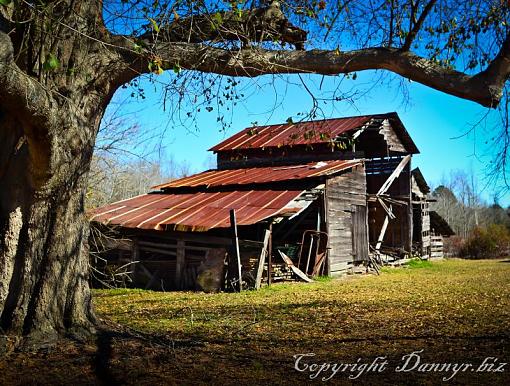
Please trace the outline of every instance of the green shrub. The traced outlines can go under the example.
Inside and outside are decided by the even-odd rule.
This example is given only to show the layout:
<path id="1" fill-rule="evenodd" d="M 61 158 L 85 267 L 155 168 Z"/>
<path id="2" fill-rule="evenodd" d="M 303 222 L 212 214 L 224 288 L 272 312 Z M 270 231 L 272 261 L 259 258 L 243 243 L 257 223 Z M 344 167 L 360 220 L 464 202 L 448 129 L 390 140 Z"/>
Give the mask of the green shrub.
<path id="1" fill-rule="evenodd" d="M 492 258 L 496 258 L 506 256 L 510 247 L 510 232 L 505 226 L 498 224 L 491 224 L 485 228 L 479 227 L 475 228 L 465 242 L 460 251 L 460 257 L 475 259 Z"/>

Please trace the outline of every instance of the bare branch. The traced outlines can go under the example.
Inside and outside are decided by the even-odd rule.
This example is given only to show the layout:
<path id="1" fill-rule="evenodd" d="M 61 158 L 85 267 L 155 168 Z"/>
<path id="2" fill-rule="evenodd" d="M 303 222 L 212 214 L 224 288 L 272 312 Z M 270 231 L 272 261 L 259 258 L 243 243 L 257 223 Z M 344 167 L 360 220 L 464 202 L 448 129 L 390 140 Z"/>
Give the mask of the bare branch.
<path id="1" fill-rule="evenodd" d="M 402 47 L 402 51 L 407 51 L 410 49 L 411 45 L 421 28 L 423 23 L 437 1 L 438 0 L 430 0 L 424 8 L 419 18 L 409 32 Z M 410 23 L 412 24 L 415 17 L 415 10 L 418 6 L 417 2 L 413 7 L 413 16 L 409 19 L 411 19 Z"/>

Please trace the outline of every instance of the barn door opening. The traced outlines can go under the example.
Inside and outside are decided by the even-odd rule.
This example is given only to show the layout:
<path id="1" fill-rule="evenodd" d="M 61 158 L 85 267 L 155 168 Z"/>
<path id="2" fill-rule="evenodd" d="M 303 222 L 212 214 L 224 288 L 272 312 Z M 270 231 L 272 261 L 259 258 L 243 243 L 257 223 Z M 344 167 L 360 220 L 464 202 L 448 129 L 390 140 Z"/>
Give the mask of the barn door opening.
<path id="1" fill-rule="evenodd" d="M 367 212 L 367 207 L 362 205 L 352 205 L 351 220 L 352 227 L 351 231 L 352 237 L 353 257 L 353 261 L 356 262 L 368 261 L 368 235 Z"/>

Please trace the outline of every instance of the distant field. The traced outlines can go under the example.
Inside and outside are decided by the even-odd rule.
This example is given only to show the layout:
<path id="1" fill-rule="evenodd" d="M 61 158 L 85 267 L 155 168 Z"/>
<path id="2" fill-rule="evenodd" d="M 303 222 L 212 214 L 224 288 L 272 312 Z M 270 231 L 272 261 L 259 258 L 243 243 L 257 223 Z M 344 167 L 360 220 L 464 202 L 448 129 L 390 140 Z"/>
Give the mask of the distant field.
<path id="1" fill-rule="evenodd" d="M 10 379 L 9 385 L 33 383 L 34 373 L 39 384 L 113 384 L 152 385 L 180 384 L 193 385 L 257 385 L 322 383 L 321 378 L 329 379 L 330 384 L 475 384 L 510 385 L 510 365 L 500 366 L 510 360 L 510 261 L 479 261 L 449 260 L 430 263 L 413 263 L 408 268 L 387 269 L 379 276 L 359 276 L 336 280 L 325 279 L 311 284 L 292 284 L 274 285 L 257 292 L 245 292 L 240 294 L 166 293 L 137 290 L 102 290 L 93 292 L 97 313 L 107 327 L 95 344 L 72 345 L 29 356 L 22 354 L 0 361 L 0 380 Z M 402 357 L 420 349 L 420 368 L 414 355 L 407 366 L 408 372 L 395 372 L 403 364 Z M 316 356 L 303 356 L 297 366 L 294 355 L 310 353 Z M 351 364 L 337 367 L 336 375 L 332 373 L 334 363 Z M 377 366 L 368 367 L 378 357 Z"/>
<path id="2" fill-rule="evenodd" d="M 307 362 L 355 362 L 364 363 L 382 355 L 391 359 L 382 373 L 362 373 L 358 379 L 377 383 L 394 379 L 410 381 L 418 376 L 423 380 L 441 381 L 446 374 L 418 372 L 418 368 L 408 372 L 395 373 L 395 368 L 401 361 L 401 356 L 423 348 L 422 362 L 469 362 L 477 366 L 488 356 L 497 357 L 499 361 L 509 361 L 510 315 L 510 262 L 450 260 L 431 263 L 411 264 L 409 268 L 385 269 L 381 276 L 361 276 L 338 280 L 325 280 L 311 284 L 280 284 L 255 292 L 236 294 L 166 293 L 136 290 L 96 291 L 95 301 L 98 313 L 104 318 L 140 331 L 154 333 L 185 344 L 183 351 L 175 350 L 176 360 L 166 364 L 169 371 L 196 376 L 196 380 L 206 383 L 209 378 L 234 382 L 239 379 L 249 382 L 305 382 L 312 373 L 295 371 L 293 354 L 314 352 L 317 356 Z M 459 371 L 452 380 L 502 381 L 509 378 L 510 366 L 506 366 L 506 373 Z M 342 382 L 355 372 L 339 372 L 330 381 Z"/>

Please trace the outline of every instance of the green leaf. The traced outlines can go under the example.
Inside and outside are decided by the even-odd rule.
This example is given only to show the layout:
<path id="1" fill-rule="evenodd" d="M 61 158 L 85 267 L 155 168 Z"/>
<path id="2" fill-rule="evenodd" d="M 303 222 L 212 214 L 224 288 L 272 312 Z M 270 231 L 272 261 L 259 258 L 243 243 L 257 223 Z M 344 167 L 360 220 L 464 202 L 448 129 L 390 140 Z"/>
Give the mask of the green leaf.
<path id="1" fill-rule="evenodd" d="M 219 11 L 212 16 L 211 24 L 211 28 L 214 30 L 216 30 L 223 22 L 222 14 Z"/>
<path id="2" fill-rule="evenodd" d="M 173 70 L 175 74 L 179 74 L 181 72 L 181 68 L 179 64 L 178 63 L 174 64 L 173 69 Z"/>
<path id="3" fill-rule="evenodd" d="M 293 124 L 294 122 L 292 118 L 293 117 L 288 117 L 290 118 L 287 118 L 286 122 L 289 124 Z"/>
<path id="4" fill-rule="evenodd" d="M 60 63 L 56 56 L 53 54 L 49 54 L 46 58 L 45 62 L 43 64 L 43 69 L 46 71 L 52 71 L 57 69 L 60 67 Z"/>
<path id="5" fill-rule="evenodd" d="M 157 23 L 154 19 L 149 17 L 148 20 L 151 22 L 153 30 L 157 33 L 159 33 L 160 29 Z"/>
<path id="6" fill-rule="evenodd" d="M 13 0 L 0 0 L 0 5 L 5 6 L 9 5 L 12 1 Z"/>
<path id="7" fill-rule="evenodd" d="M 134 43 L 133 48 L 134 51 L 138 53 L 141 53 L 142 51 L 142 46 L 136 43 Z"/>

